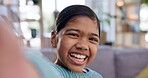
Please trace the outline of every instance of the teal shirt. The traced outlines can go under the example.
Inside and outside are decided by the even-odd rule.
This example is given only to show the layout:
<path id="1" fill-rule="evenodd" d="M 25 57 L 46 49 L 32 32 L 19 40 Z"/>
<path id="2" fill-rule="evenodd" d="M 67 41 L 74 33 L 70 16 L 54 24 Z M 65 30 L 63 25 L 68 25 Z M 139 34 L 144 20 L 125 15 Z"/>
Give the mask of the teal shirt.
<path id="1" fill-rule="evenodd" d="M 41 77 L 42 78 L 103 78 L 100 74 L 88 68 L 84 68 L 89 71 L 86 73 L 76 73 L 68 69 L 66 69 L 53 63 L 47 59 L 43 56 L 36 53 L 30 52 L 28 52 L 27 55 L 28 58 L 37 69 L 40 73 Z"/>
<path id="2" fill-rule="evenodd" d="M 59 71 L 62 77 L 63 78 L 103 78 L 100 74 L 94 71 L 89 68 L 84 68 L 89 72 L 83 73 L 76 73 L 68 69 L 66 69 L 60 66 L 54 64 L 53 66 Z"/>
<path id="3" fill-rule="evenodd" d="M 29 62 L 30 60 L 33 65 L 34 65 L 35 69 L 36 67 L 37 69 L 40 74 L 41 78 L 61 78 L 61 76 L 59 72 L 58 73 L 57 69 L 56 69 L 51 65 L 54 64 L 43 56 L 37 53 L 33 52 L 27 52 L 27 55 L 26 53 L 28 60 L 29 58 Z"/>

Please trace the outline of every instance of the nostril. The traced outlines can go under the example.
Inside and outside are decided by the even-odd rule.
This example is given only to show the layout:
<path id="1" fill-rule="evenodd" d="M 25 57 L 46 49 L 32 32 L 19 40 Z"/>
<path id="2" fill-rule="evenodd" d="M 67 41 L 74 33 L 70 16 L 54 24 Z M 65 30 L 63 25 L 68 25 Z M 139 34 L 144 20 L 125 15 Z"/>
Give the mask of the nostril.
<path id="1" fill-rule="evenodd" d="M 88 50 L 86 49 L 81 47 L 77 47 L 77 49 L 82 50 Z"/>
<path id="2" fill-rule="evenodd" d="M 85 45 L 80 44 L 76 44 L 76 49 L 83 50 L 87 50 L 87 46 Z"/>

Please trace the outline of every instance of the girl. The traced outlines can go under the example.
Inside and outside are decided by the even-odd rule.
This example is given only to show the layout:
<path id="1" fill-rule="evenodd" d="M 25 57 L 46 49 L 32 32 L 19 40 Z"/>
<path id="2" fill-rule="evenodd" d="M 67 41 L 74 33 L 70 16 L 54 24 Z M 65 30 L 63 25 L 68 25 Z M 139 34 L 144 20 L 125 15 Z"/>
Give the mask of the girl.
<path id="1" fill-rule="evenodd" d="M 57 49 L 58 53 L 58 58 L 56 62 L 54 63 L 57 65 L 53 66 L 60 71 L 61 75 L 65 78 L 102 78 L 101 75 L 94 71 L 88 68 L 85 68 L 95 57 L 98 49 L 100 37 L 100 23 L 96 15 L 89 7 L 82 5 L 73 5 L 64 9 L 58 16 L 56 22 L 56 26 L 52 33 L 51 43 L 53 47 Z"/>

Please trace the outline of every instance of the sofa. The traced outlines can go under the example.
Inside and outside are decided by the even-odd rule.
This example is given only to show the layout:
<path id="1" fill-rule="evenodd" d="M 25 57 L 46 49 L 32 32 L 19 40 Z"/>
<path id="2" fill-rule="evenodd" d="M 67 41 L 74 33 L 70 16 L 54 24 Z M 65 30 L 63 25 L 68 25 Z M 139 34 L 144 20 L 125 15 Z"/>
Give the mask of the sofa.
<path id="1" fill-rule="evenodd" d="M 89 67 L 100 73 L 104 78 L 135 78 L 135 76 L 137 76 L 141 71 L 142 70 L 148 65 L 148 49 L 130 49 L 126 48 L 122 49 L 116 49 L 110 46 L 100 46 L 99 51 L 98 49 L 98 53 L 95 59 L 88 67 Z"/>
<path id="2" fill-rule="evenodd" d="M 88 67 L 98 72 L 99 73 L 104 77 L 102 78 L 135 78 L 135 76 L 139 74 L 143 68 L 144 69 L 148 64 L 148 49 L 126 49 L 128 48 L 120 49 L 116 49 L 110 46 L 99 46 L 99 49 L 97 54 L 96 57 L 92 63 L 88 65 Z M 46 57 L 52 61 L 55 61 L 56 57 L 56 50 L 50 49 L 46 50 L 42 50 L 42 52 Z"/>

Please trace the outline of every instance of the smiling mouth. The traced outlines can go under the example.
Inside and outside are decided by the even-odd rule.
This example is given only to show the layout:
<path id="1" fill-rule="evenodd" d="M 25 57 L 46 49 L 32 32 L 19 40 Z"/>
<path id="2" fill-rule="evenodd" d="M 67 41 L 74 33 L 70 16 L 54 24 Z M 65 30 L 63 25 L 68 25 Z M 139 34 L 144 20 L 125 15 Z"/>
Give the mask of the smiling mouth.
<path id="1" fill-rule="evenodd" d="M 70 52 L 70 57 L 71 61 L 78 65 L 81 65 L 85 63 L 86 59 L 88 56 L 83 54 L 72 52 L 71 54 Z"/>

